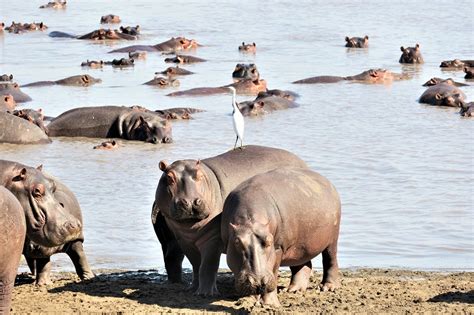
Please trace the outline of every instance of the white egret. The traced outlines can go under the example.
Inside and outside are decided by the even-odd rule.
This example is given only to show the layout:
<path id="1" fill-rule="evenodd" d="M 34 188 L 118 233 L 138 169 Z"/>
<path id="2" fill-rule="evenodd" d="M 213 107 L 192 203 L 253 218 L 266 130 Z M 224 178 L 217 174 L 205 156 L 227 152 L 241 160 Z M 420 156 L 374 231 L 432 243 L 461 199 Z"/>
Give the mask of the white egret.
<path id="1" fill-rule="evenodd" d="M 234 147 L 234 151 L 236 147 L 239 139 L 240 139 L 241 144 L 240 146 L 241 150 L 243 145 L 244 127 L 244 118 L 239 109 L 236 102 L 236 91 L 234 87 L 227 87 L 232 91 L 233 95 L 232 99 L 233 113 L 232 112 L 233 119 L 233 123 L 234 131 L 236 135 L 236 141 Z"/>

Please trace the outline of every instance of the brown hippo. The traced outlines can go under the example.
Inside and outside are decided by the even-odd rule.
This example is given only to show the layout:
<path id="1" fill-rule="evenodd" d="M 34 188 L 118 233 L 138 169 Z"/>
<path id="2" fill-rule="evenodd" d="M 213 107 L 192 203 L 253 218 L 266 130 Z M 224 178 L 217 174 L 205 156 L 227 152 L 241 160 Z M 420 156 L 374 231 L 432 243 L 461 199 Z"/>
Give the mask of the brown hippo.
<path id="1" fill-rule="evenodd" d="M 51 143 L 46 133 L 37 126 L 31 123 L 24 119 L 18 117 L 10 113 L 0 111 L 0 143 L 27 144 L 40 144 Z"/>
<path id="2" fill-rule="evenodd" d="M 190 71 L 179 67 L 180 66 L 175 66 L 177 67 L 169 67 L 165 70 L 161 72 L 155 72 L 155 75 L 159 75 L 160 74 L 170 76 L 189 75 L 194 73 Z"/>
<path id="3" fill-rule="evenodd" d="M 15 102 L 19 103 L 28 102 L 32 100 L 30 96 L 21 91 L 19 85 L 16 83 L 4 82 L 0 82 L 0 95 L 10 95 L 14 97 Z"/>
<path id="4" fill-rule="evenodd" d="M 146 85 L 151 85 L 156 86 L 162 88 L 172 87 L 176 87 L 180 85 L 180 81 L 176 79 L 166 78 L 158 76 L 156 76 L 153 79 L 144 83 Z"/>
<path id="5" fill-rule="evenodd" d="M 175 57 L 171 58 L 165 58 L 164 62 L 169 63 L 185 64 L 203 62 L 207 61 L 207 60 L 200 58 L 192 56 L 186 55 L 176 55 Z"/>
<path id="6" fill-rule="evenodd" d="M 45 5 L 42 5 L 38 8 L 42 9 L 46 8 L 61 9 L 65 9 L 67 4 L 67 1 L 52 1 L 54 2 L 49 2 Z"/>
<path id="7" fill-rule="evenodd" d="M 252 95 L 256 95 L 260 92 L 267 90 L 267 85 L 265 80 L 258 80 L 244 79 L 234 83 L 219 87 L 209 87 L 195 88 L 187 90 L 174 92 L 166 95 L 169 96 L 202 96 L 216 94 L 222 94 L 229 93 L 228 87 L 234 87 L 238 94 Z"/>
<path id="8" fill-rule="evenodd" d="M 474 79 L 474 72 L 473 68 L 469 68 L 465 67 L 464 70 L 465 74 L 466 73 L 464 77 L 466 79 Z"/>
<path id="9" fill-rule="evenodd" d="M 474 117 L 474 102 L 470 102 L 468 103 L 462 103 L 461 106 L 460 115 L 464 117 Z"/>
<path id="10" fill-rule="evenodd" d="M 419 99 L 419 103 L 424 103 L 432 105 L 442 106 L 459 107 L 464 101 L 466 97 L 464 93 L 460 89 L 455 86 L 451 84 L 445 83 L 441 83 L 431 86 L 423 93 Z"/>
<path id="11" fill-rule="evenodd" d="M 417 64 L 421 64 L 425 62 L 424 61 L 422 57 L 420 49 L 420 45 L 418 43 L 413 47 L 409 47 L 405 48 L 401 45 L 400 49 L 402 52 L 402 54 L 399 60 L 399 63 Z"/>
<path id="12" fill-rule="evenodd" d="M 82 280 L 89 279 L 95 276 L 90 269 L 83 248 L 82 216 L 79 204 L 75 196 L 63 183 L 53 176 L 42 172 L 42 166 L 35 168 L 11 161 L 0 160 L 0 183 L 13 193 L 22 206 L 26 220 L 27 233 L 23 253 L 31 270 L 36 276 L 36 284 L 41 285 L 51 283 L 49 275 L 51 269 L 50 256 L 57 253 L 64 252 L 71 258 L 77 273 Z"/>
<path id="13" fill-rule="evenodd" d="M 368 48 L 368 42 L 369 38 L 366 34 L 366 36 L 362 38 L 360 37 L 354 37 L 350 38 L 347 36 L 346 35 L 345 40 L 346 42 L 345 47 L 352 48 Z"/>
<path id="14" fill-rule="evenodd" d="M 118 143 L 114 140 L 110 140 L 103 142 L 99 145 L 94 146 L 93 149 L 108 150 L 110 150 L 118 148 Z"/>
<path id="15" fill-rule="evenodd" d="M 138 25 L 134 26 L 136 27 L 127 26 L 125 27 L 121 26 L 120 29 L 121 33 L 126 34 L 133 35 L 135 36 L 140 34 L 140 26 Z"/>
<path id="16" fill-rule="evenodd" d="M 170 120 L 187 120 L 192 119 L 191 113 L 192 114 L 201 112 L 205 111 L 204 110 L 193 108 L 168 108 L 170 109 L 156 110 L 155 111 L 156 113 L 160 115 L 164 118 Z"/>
<path id="17" fill-rule="evenodd" d="M 0 76 L 0 82 L 11 82 L 13 80 L 13 76 L 12 74 L 8 75 L 6 74 L 4 74 Z"/>
<path id="18" fill-rule="evenodd" d="M 259 72 L 255 64 L 244 64 L 240 63 L 238 64 L 237 64 L 232 74 L 232 77 L 237 80 L 246 79 L 250 79 L 254 81 L 259 80 L 260 76 Z"/>
<path id="19" fill-rule="evenodd" d="M 139 52 L 129 52 L 129 58 L 131 59 L 138 60 L 142 60 L 146 59 L 147 55 L 147 52 L 141 52 L 137 51 Z"/>
<path id="20" fill-rule="evenodd" d="M 86 61 L 81 63 L 81 67 L 87 67 L 95 69 L 100 68 L 102 68 L 104 64 L 104 61 L 100 60 L 101 61 L 90 60 L 92 61 L 88 60 Z"/>
<path id="21" fill-rule="evenodd" d="M 456 86 L 468 86 L 468 84 L 457 82 L 455 81 L 451 78 L 445 79 L 434 77 L 433 77 L 422 85 L 423 86 L 432 86 L 440 83 L 444 83 Z"/>
<path id="22" fill-rule="evenodd" d="M 248 101 L 242 102 L 238 104 L 239 109 L 243 116 L 259 116 L 278 110 L 293 108 L 298 106 L 294 101 L 284 97 L 272 95 L 263 97 L 259 95 L 254 101 Z"/>
<path id="23" fill-rule="evenodd" d="M 10 112 L 14 110 L 16 106 L 16 103 L 12 95 L 8 94 L 0 96 L 0 111 L 8 111 Z"/>
<path id="24" fill-rule="evenodd" d="M 98 107 L 87 107 L 77 108 L 67 111 L 51 121 L 48 127 L 48 135 L 54 137 L 60 136 L 73 137 L 112 138 L 121 138 L 129 140 L 138 140 L 156 144 L 159 143 L 172 143 L 172 130 L 171 123 L 155 114 L 134 110 L 128 107 L 112 106 L 100 106 Z"/>
<path id="25" fill-rule="evenodd" d="M 124 33 L 118 30 L 106 29 L 98 29 L 83 35 L 76 35 L 59 31 L 53 31 L 48 34 L 49 37 L 58 38 L 74 38 L 82 40 L 123 40 L 121 39 L 128 40 L 137 40 L 139 36 L 136 36 Z"/>
<path id="26" fill-rule="evenodd" d="M 38 30 L 43 31 L 47 29 L 48 27 L 42 22 L 38 23 L 32 22 L 34 23 L 18 23 L 12 22 L 12 23 L 9 27 L 5 27 L 5 28 L 9 33 L 13 33 L 17 34 L 29 31 L 34 31 Z"/>
<path id="27" fill-rule="evenodd" d="M 220 217 L 225 199 L 230 192 L 241 183 L 254 175 L 278 168 L 290 166 L 306 168 L 305 162 L 290 152 L 280 149 L 258 146 L 246 146 L 241 150 L 232 150 L 220 155 L 202 160 L 179 160 L 169 165 L 164 161 L 160 161 L 160 168 L 163 172 L 157 187 L 152 214 L 152 220 L 155 231 L 162 246 L 165 264 L 169 282 L 181 282 L 181 265 L 183 258 L 183 251 L 193 265 L 193 280 L 191 288 L 195 290 L 195 294 L 212 296 L 218 294 L 216 286 L 216 277 L 220 254 L 223 250 L 220 235 Z"/>
<path id="28" fill-rule="evenodd" d="M 447 68 L 462 69 L 465 67 L 474 67 L 474 60 L 467 60 L 453 59 L 455 60 L 442 61 L 440 65 L 441 68 Z"/>
<path id="29" fill-rule="evenodd" d="M 78 86 L 82 86 L 85 87 L 98 83 L 103 82 L 101 81 L 103 80 L 94 78 L 87 74 L 83 74 L 85 75 L 77 75 L 58 80 L 54 81 L 41 81 L 30 83 L 22 86 L 25 87 L 32 87 L 52 85 Z"/>
<path id="30" fill-rule="evenodd" d="M 245 42 L 241 42 L 243 43 L 238 47 L 239 52 L 250 53 L 256 53 L 256 45 L 254 41 L 252 44 L 245 44 Z"/>
<path id="31" fill-rule="evenodd" d="M 106 65 L 111 65 L 114 67 L 121 67 L 119 68 L 128 67 L 132 67 L 134 66 L 134 62 L 135 60 L 131 58 L 123 58 L 119 59 L 114 59 L 111 61 L 107 61 L 103 63 Z"/>
<path id="32" fill-rule="evenodd" d="M 1 232 L 0 237 L 0 314 L 9 314 L 15 279 L 23 248 L 26 234 L 25 214 L 21 205 L 14 195 L 4 187 L 0 185 L 0 228 Z"/>
<path id="33" fill-rule="evenodd" d="M 256 99 L 259 99 L 264 98 L 270 96 L 276 96 L 285 98 L 291 101 L 294 101 L 298 96 L 298 94 L 294 92 L 285 90 L 273 89 L 270 90 L 259 92 Z"/>
<path id="34" fill-rule="evenodd" d="M 31 109 L 20 109 L 22 110 L 17 110 L 13 111 L 13 115 L 24 119 L 37 126 L 46 133 L 47 133 L 47 129 L 44 124 L 44 115 L 42 109 L 35 110 Z"/>
<path id="35" fill-rule="evenodd" d="M 100 23 L 103 24 L 120 23 L 121 21 L 120 17 L 116 15 L 110 14 L 109 14 L 101 17 Z"/>
<path id="36" fill-rule="evenodd" d="M 221 218 L 221 235 L 227 258 L 227 262 L 235 277 L 235 285 L 238 292 L 244 295 L 260 295 L 264 304 L 279 306 L 277 291 L 278 270 L 280 266 L 290 266 L 292 276 L 288 291 L 293 292 L 307 290 L 312 272 L 311 259 L 322 253 L 323 269 L 323 278 L 320 286 L 322 291 L 335 290 L 339 285 L 337 246 L 341 215 L 341 205 L 339 196 L 335 188 L 326 178 L 315 172 L 305 168 L 280 168 L 268 172 L 256 175 L 237 186 L 226 199 Z"/>
<path id="37" fill-rule="evenodd" d="M 200 46 L 194 39 L 189 40 L 183 37 L 172 37 L 172 38 L 164 42 L 154 45 L 133 45 L 110 51 L 109 53 L 121 53 L 125 52 L 125 53 L 137 51 L 162 52 L 174 52 L 178 51 L 194 49 Z"/>
<path id="38" fill-rule="evenodd" d="M 292 82 L 292 83 L 297 84 L 311 84 L 330 83 L 334 83 L 346 80 L 348 81 L 360 83 L 389 83 L 393 81 L 398 80 L 407 79 L 408 76 L 401 74 L 393 73 L 386 69 L 370 69 L 359 74 L 352 76 L 343 77 L 335 76 L 318 76 L 304 79 Z"/>

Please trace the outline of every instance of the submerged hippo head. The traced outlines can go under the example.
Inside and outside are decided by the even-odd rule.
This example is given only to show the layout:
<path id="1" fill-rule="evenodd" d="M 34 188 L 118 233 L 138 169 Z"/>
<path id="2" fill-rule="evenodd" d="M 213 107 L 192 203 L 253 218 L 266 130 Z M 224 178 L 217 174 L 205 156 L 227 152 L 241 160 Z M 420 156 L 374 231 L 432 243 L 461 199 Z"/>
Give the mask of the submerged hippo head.
<path id="1" fill-rule="evenodd" d="M 454 93 L 437 93 L 435 96 L 436 101 L 436 105 L 454 107 L 461 107 L 464 102 L 464 98 L 461 94 L 457 93 L 453 94 Z"/>
<path id="2" fill-rule="evenodd" d="M 453 59 L 455 60 L 442 61 L 440 65 L 441 68 L 461 68 L 465 66 L 465 63 L 462 61 L 458 59 Z"/>
<path id="3" fill-rule="evenodd" d="M 118 143 L 114 140 L 111 140 L 103 142 L 99 145 L 94 146 L 93 149 L 106 150 L 110 150 L 118 148 Z"/>
<path id="4" fill-rule="evenodd" d="M 259 72 L 255 64 L 244 64 L 241 63 L 237 64 L 232 74 L 232 77 L 236 79 L 250 79 L 254 81 L 259 80 L 260 76 Z"/>
<path id="5" fill-rule="evenodd" d="M 119 136 L 125 139 L 143 141 L 155 144 L 160 143 L 172 143 L 172 129 L 171 122 L 165 120 L 155 113 L 136 110 L 132 110 L 119 117 Z"/>
<path id="6" fill-rule="evenodd" d="M 129 52 L 129 58 L 132 59 L 146 59 L 147 55 L 147 52 L 145 51 L 141 52 L 139 51 L 137 52 Z"/>
<path id="7" fill-rule="evenodd" d="M 270 233 L 268 224 L 264 225 L 257 222 L 253 222 L 245 225 L 239 225 L 229 224 L 229 237 L 227 245 L 227 263 L 235 275 L 235 282 L 236 290 L 243 295 L 253 295 L 262 294 L 276 290 L 277 280 L 274 275 L 275 267 L 279 265 L 276 260 L 276 255 L 273 235 Z M 232 198 L 231 194 L 228 198 Z"/>
<path id="8" fill-rule="evenodd" d="M 197 220 L 201 220 L 207 218 L 211 212 L 211 210 L 208 205 L 210 200 L 212 200 L 211 193 L 211 185 L 205 169 L 199 160 L 180 160 L 169 165 L 164 161 L 160 161 L 159 165 L 160 169 L 163 173 L 159 182 L 156 194 L 156 200 L 158 208 L 162 211 L 164 215 L 169 217 L 176 221 Z"/>
<path id="9" fill-rule="evenodd" d="M 14 100 L 19 103 L 31 101 L 32 100 L 30 96 L 21 91 L 19 85 L 16 83 L 4 82 L 0 82 L 0 95 L 5 95 L 9 94 L 13 96 Z"/>
<path id="10" fill-rule="evenodd" d="M 461 106 L 460 115 L 464 117 L 474 117 L 474 102 L 471 102 L 466 104 L 464 102 Z"/>
<path id="11" fill-rule="evenodd" d="M 177 66 L 175 67 L 169 67 L 165 70 L 161 72 L 156 72 L 155 75 L 157 75 L 161 74 L 169 76 L 182 75 L 189 75 L 194 73 L 190 71 Z"/>
<path id="12" fill-rule="evenodd" d="M 172 87 L 176 87 L 180 85 L 180 84 L 179 80 L 157 76 L 153 79 L 143 84 L 149 85 L 153 85 L 162 88 Z"/>
<path id="13" fill-rule="evenodd" d="M 119 59 L 115 59 L 111 62 L 112 66 L 119 67 L 127 67 L 134 66 L 134 64 L 135 60 L 131 58 L 123 58 Z"/>
<path id="14" fill-rule="evenodd" d="M 120 17 L 116 15 L 111 14 L 107 14 L 109 15 L 102 16 L 100 22 L 101 24 L 114 23 L 120 23 L 121 21 Z"/>
<path id="15" fill-rule="evenodd" d="M 239 51 L 242 52 L 246 52 L 255 53 L 256 51 L 256 45 L 254 41 L 252 44 L 245 44 L 245 42 L 242 42 L 242 43 L 238 48 Z"/>
<path id="16" fill-rule="evenodd" d="M 84 86 L 89 86 L 98 83 L 102 82 L 102 80 L 101 79 L 97 79 L 87 74 L 83 75 L 79 75 L 73 76 L 63 79 L 56 81 L 57 84 L 63 85 Z"/>
<path id="17" fill-rule="evenodd" d="M 81 234 L 82 225 L 80 220 L 69 213 L 64 204 L 58 201 L 54 194 L 56 190 L 56 184 L 54 180 L 45 176 L 42 172 L 42 167 L 33 168 L 16 165 L 7 176 L 9 177 L 6 186 L 17 198 L 20 202 L 24 210 L 27 224 L 27 234 L 29 238 L 37 244 L 49 247 L 58 246 L 78 238 Z"/>
<path id="18" fill-rule="evenodd" d="M 367 48 L 368 46 L 368 42 L 369 38 L 366 34 L 366 36 L 362 38 L 360 37 L 354 37 L 350 38 L 347 36 L 346 35 L 345 40 L 346 42 L 345 47 L 354 48 Z"/>
<path id="19" fill-rule="evenodd" d="M 13 80 L 13 76 L 12 74 L 8 75 L 6 74 L 4 74 L 0 76 L 0 81 L 3 82 L 8 82 Z"/>
<path id="20" fill-rule="evenodd" d="M 256 101 L 251 101 L 243 102 L 238 104 L 239 109 L 243 116 L 258 116 L 262 115 L 266 113 L 264 103 L 263 101 L 254 100 Z"/>
<path id="21" fill-rule="evenodd" d="M 418 45 L 417 43 L 415 47 L 409 47 L 405 48 L 401 45 L 400 49 L 402 52 L 402 54 L 400 58 L 399 63 L 407 63 L 411 64 L 418 63 L 422 63 L 424 62 L 421 54 L 419 43 Z"/>
<path id="22" fill-rule="evenodd" d="M 104 64 L 105 63 L 101 60 L 99 61 L 91 60 L 93 61 L 87 60 L 86 62 L 82 62 L 81 65 L 83 67 L 98 68 L 102 68 Z"/>
<path id="23" fill-rule="evenodd" d="M 140 34 L 140 27 L 141 26 L 137 25 L 134 27 L 129 26 L 125 27 L 121 26 L 120 29 L 121 32 L 125 34 L 132 35 L 134 35 L 135 36 Z"/>

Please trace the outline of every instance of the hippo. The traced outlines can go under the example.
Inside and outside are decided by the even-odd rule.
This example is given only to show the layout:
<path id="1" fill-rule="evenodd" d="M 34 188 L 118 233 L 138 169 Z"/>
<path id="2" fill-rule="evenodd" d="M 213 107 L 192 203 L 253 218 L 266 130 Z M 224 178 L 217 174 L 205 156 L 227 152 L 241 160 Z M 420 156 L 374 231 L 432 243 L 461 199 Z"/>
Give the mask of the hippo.
<path id="1" fill-rule="evenodd" d="M 4 82 L 0 82 L 0 95 L 10 95 L 14 98 L 15 102 L 19 103 L 28 102 L 32 100 L 30 96 L 21 91 L 19 85 L 16 83 Z"/>
<path id="2" fill-rule="evenodd" d="M 278 168 L 265 173 L 258 174 L 243 182 L 232 191 L 225 201 L 221 218 L 221 237 L 227 258 L 227 262 L 235 277 L 235 285 L 238 292 L 244 295 L 260 295 L 264 304 L 280 306 L 277 294 L 278 271 L 280 266 L 289 266 L 292 273 L 291 281 L 288 288 L 288 292 L 305 291 L 309 285 L 312 272 L 311 259 L 322 253 L 323 269 L 323 278 L 320 286 L 322 291 L 334 291 L 339 285 L 337 254 L 337 246 L 341 215 L 341 204 L 339 196 L 335 188 L 326 178 L 315 172 L 306 168 Z"/>
<path id="3" fill-rule="evenodd" d="M 455 81 L 451 78 L 445 79 L 434 77 L 433 77 L 422 85 L 423 86 L 432 86 L 440 83 L 444 83 L 449 84 L 455 86 L 468 86 L 468 84 L 457 82 Z"/>
<path id="4" fill-rule="evenodd" d="M 420 45 L 418 43 L 413 47 L 409 47 L 405 48 L 401 45 L 400 49 L 402 52 L 402 54 L 399 60 L 399 63 L 417 64 L 421 64 L 425 62 L 424 61 L 422 57 L 420 49 Z"/>
<path id="5" fill-rule="evenodd" d="M 101 16 L 100 23 L 103 24 L 120 23 L 121 21 L 120 17 L 116 15 L 110 14 Z"/>
<path id="6" fill-rule="evenodd" d="M 51 267 L 50 256 L 57 253 L 66 253 L 70 257 L 81 280 L 93 279 L 94 275 L 88 264 L 83 247 L 84 238 L 83 233 L 82 213 L 78 202 L 73 193 L 58 179 L 42 171 L 42 166 L 35 168 L 7 160 L 0 160 L 0 184 L 12 192 L 21 204 L 26 220 L 26 238 L 23 253 L 31 270 L 36 276 L 36 285 L 45 285 L 50 283 L 50 273 Z"/>
<path id="7" fill-rule="evenodd" d="M 394 73 L 386 69 L 382 69 L 370 69 L 359 74 L 352 76 L 343 77 L 335 76 L 318 76 L 304 79 L 292 82 L 294 84 L 313 84 L 332 83 L 336 83 L 345 80 L 358 83 L 389 83 L 392 81 L 406 79 L 409 77 L 407 75 Z"/>
<path id="8" fill-rule="evenodd" d="M 474 117 L 474 102 L 470 102 L 468 103 L 462 103 L 461 106 L 460 115 L 464 117 Z"/>
<path id="9" fill-rule="evenodd" d="M 244 64 L 241 63 L 237 64 L 232 74 L 232 77 L 237 80 L 245 79 L 258 80 L 259 80 L 260 76 L 259 72 L 255 64 Z"/>
<path id="10" fill-rule="evenodd" d="M 267 85 L 265 80 L 258 80 L 244 79 L 234 83 L 219 87 L 207 87 L 195 88 L 187 90 L 174 92 L 166 95 L 169 96 L 203 96 L 215 94 L 222 94 L 229 93 L 228 87 L 235 87 L 237 94 L 256 95 L 260 92 L 267 90 Z"/>
<path id="11" fill-rule="evenodd" d="M 172 132 L 171 123 L 155 114 L 134 110 L 128 107 L 112 106 L 100 106 L 98 107 L 85 107 L 69 110 L 52 120 L 48 127 L 48 135 L 52 137 L 62 136 L 71 137 L 112 138 L 121 138 L 129 140 L 138 140 L 156 144 L 159 143 L 172 143 Z"/>
<path id="12" fill-rule="evenodd" d="M 423 93 L 419 99 L 419 103 L 424 103 L 432 105 L 443 106 L 456 107 L 460 107 L 464 101 L 466 97 L 464 93 L 460 89 L 455 86 L 451 84 L 445 83 L 440 83 L 433 86 L 431 86 Z"/>
<path id="13" fill-rule="evenodd" d="M 94 146 L 93 149 L 106 150 L 110 150 L 118 148 L 118 143 L 114 140 L 110 140 L 103 142 L 99 145 Z"/>
<path id="14" fill-rule="evenodd" d="M 12 74 L 8 75 L 6 74 L 4 74 L 0 76 L 0 82 L 11 82 L 13 80 L 13 76 Z"/>
<path id="15" fill-rule="evenodd" d="M 172 37 L 172 38 L 164 42 L 154 45 L 134 45 L 121 48 L 110 51 L 109 53 L 125 53 L 138 51 L 159 52 L 174 52 L 178 51 L 194 49 L 200 46 L 194 39 L 189 40 L 183 37 Z"/>
<path id="16" fill-rule="evenodd" d="M 26 233 L 26 228 L 25 215 L 22 206 L 13 194 L 4 187 L 0 185 L 0 228 L 1 232 L 0 237 L 0 314 L 9 314 L 13 288 L 24 244 Z"/>
<path id="17" fill-rule="evenodd" d="M 114 59 L 111 61 L 107 61 L 103 63 L 106 65 L 111 65 L 114 67 L 121 67 L 119 68 L 126 67 L 132 67 L 134 66 L 134 62 L 135 60 L 131 58 L 123 58 L 119 59 Z"/>
<path id="18" fill-rule="evenodd" d="M 211 296 L 218 294 L 216 286 L 216 277 L 220 255 L 223 250 L 220 235 L 220 217 L 225 199 L 230 192 L 241 183 L 254 175 L 278 168 L 290 166 L 306 168 L 305 162 L 292 153 L 281 149 L 253 145 L 246 146 L 241 150 L 232 150 L 217 156 L 201 160 L 179 160 L 169 165 L 164 161 L 159 162 L 159 166 L 163 173 L 159 181 L 155 197 L 152 214 L 152 220 L 155 231 L 162 246 L 165 264 L 169 282 L 181 282 L 181 265 L 183 258 L 183 251 L 193 265 L 193 280 L 190 288 L 195 290 L 195 294 Z"/>
<path id="19" fill-rule="evenodd" d="M 67 1 L 52 1 L 54 2 L 49 2 L 45 5 L 42 5 L 38 8 L 42 9 L 46 8 L 61 9 L 65 9 L 67 4 Z"/>
<path id="20" fill-rule="evenodd" d="M 473 68 L 469 68 L 465 67 L 464 70 L 465 74 L 466 73 L 464 77 L 466 79 L 474 79 L 474 72 Z"/>
<path id="21" fill-rule="evenodd" d="M 128 26 L 124 27 L 122 26 L 120 27 L 120 31 L 125 34 L 133 35 L 135 36 L 140 34 L 140 27 L 141 26 L 137 25 L 134 27 Z"/>
<path id="22" fill-rule="evenodd" d="M 167 63 L 173 63 L 182 64 L 187 63 L 185 64 L 193 63 L 204 62 L 208 60 L 192 56 L 186 55 L 176 55 L 175 57 L 171 58 L 165 58 L 164 62 L 165 61 Z"/>
<path id="23" fill-rule="evenodd" d="M 273 89 L 269 90 L 267 90 L 265 91 L 259 92 L 256 99 L 258 100 L 259 99 L 264 98 L 270 96 L 276 96 L 285 98 L 291 101 L 294 101 L 298 96 L 298 94 L 294 92 L 285 90 Z"/>
<path id="24" fill-rule="evenodd" d="M 16 106 L 16 103 L 12 95 L 8 94 L 0 96 L 0 111 L 9 111 L 9 112 L 13 111 Z"/>
<path id="25" fill-rule="evenodd" d="M 35 125 L 26 120 L 16 116 L 10 113 L 0 111 L 0 126 L 2 126 L 0 133 L 0 143 L 27 144 L 45 144 L 51 142 L 45 132 Z"/>
<path id="26" fill-rule="evenodd" d="M 352 48 L 368 48 L 368 42 L 369 38 L 366 34 L 366 36 L 362 38 L 360 37 L 354 37 L 350 38 L 347 36 L 346 35 L 345 40 L 346 42 L 345 47 Z"/>
<path id="27" fill-rule="evenodd" d="M 151 85 L 156 86 L 162 88 L 172 87 L 176 87 L 180 85 L 180 81 L 175 79 L 160 77 L 161 76 L 156 76 L 153 79 L 142 84 L 147 85 Z"/>
<path id="28" fill-rule="evenodd" d="M 256 45 L 254 41 L 252 44 L 245 44 L 245 42 L 241 42 L 243 43 L 238 47 L 239 52 L 250 53 L 256 53 Z"/>
<path id="29" fill-rule="evenodd" d="M 34 23 L 19 23 L 11 22 L 13 23 L 9 26 L 4 28 L 10 33 L 14 33 L 17 34 L 29 31 L 34 31 L 38 30 L 43 31 L 47 29 L 48 27 L 42 22 L 38 23 L 32 22 Z"/>
<path id="30" fill-rule="evenodd" d="M 169 67 L 165 70 L 161 72 L 155 72 L 155 75 L 159 75 L 160 74 L 170 76 L 189 75 L 194 73 L 190 71 L 177 66 L 175 67 Z"/>
<path id="31" fill-rule="evenodd" d="M 442 61 L 440 65 L 441 68 L 447 68 L 462 69 L 465 67 L 474 67 L 474 60 L 465 60 L 456 59 L 452 60 Z"/>
<path id="32" fill-rule="evenodd" d="M 87 74 L 83 74 L 85 75 L 77 75 L 58 80 L 54 81 L 41 81 L 30 83 L 22 86 L 25 87 L 33 87 L 53 85 L 77 86 L 81 86 L 85 87 L 98 83 L 103 82 L 101 81 L 103 80 L 94 78 Z"/>
<path id="33" fill-rule="evenodd" d="M 102 68 L 104 64 L 104 61 L 100 60 L 101 61 L 90 60 L 92 61 L 88 60 L 86 61 L 81 63 L 81 67 L 87 67 L 95 69 L 100 68 Z"/>
<path id="34" fill-rule="evenodd" d="M 48 35 L 49 37 L 58 38 L 74 38 L 82 40 L 123 40 L 121 39 L 128 40 L 137 40 L 139 36 L 136 36 L 124 33 L 118 30 L 106 29 L 98 29 L 83 35 L 76 35 L 68 33 L 57 31 L 50 32 Z"/>
<path id="35" fill-rule="evenodd" d="M 146 59 L 147 55 L 147 52 L 141 52 L 137 51 L 139 52 L 129 52 L 129 58 L 132 59 L 137 60 L 141 60 Z"/>
<path id="36" fill-rule="evenodd" d="M 47 129 L 44 124 L 44 115 L 42 109 L 35 110 L 31 109 L 22 109 L 20 110 L 15 110 L 13 111 L 13 115 L 24 119 L 37 126 L 47 134 Z"/>
<path id="37" fill-rule="evenodd" d="M 259 116 L 278 110 L 293 108 L 298 106 L 294 101 L 284 97 L 272 95 L 264 97 L 260 95 L 253 101 L 248 101 L 242 102 L 238 104 L 239 109 L 243 116 Z"/>
<path id="38" fill-rule="evenodd" d="M 203 110 L 194 108 L 183 108 L 179 107 L 181 108 L 172 108 L 160 110 L 155 110 L 155 114 L 156 113 L 160 115 L 164 118 L 170 120 L 187 120 L 192 119 L 192 118 L 191 114 L 202 112 L 203 112 Z"/>

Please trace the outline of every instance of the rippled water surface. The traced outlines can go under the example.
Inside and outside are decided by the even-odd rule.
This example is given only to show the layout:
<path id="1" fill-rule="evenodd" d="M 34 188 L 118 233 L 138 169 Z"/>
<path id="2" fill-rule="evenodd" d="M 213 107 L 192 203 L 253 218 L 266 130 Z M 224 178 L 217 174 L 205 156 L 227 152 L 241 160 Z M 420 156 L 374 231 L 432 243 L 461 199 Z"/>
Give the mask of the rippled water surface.
<path id="1" fill-rule="evenodd" d="M 68 39 L 53 39 L 46 36 L 50 30 L 84 34 L 98 28 L 100 16 L 111 13 L 120 15 L 124 25 L 141 25 L 144 33 L 138 43 L 155 44 L 179 35 L 194 38 L 204 45 L 194 53 L 209 61 L 185 67 L 197 74 L 180 79 L 182 89 L 203 86 L 216 86 L 231 83 L 231 72 L 237 62 L 256 63 L 269 87 L 292 90 L 300 94 L 299 108 L 274 113 L 263 118 L 246 120 L 246 143 L 280 147 L 298 154 L 315 170 L 329 178 L 338 189 L 343 203 L 339 258 L 341 267 L 403 267 L 423 269 L 473 269 L 473 227 L 474 121 L 460 117 L 455 109 L 436 108 L 419 104 L 417 100 L 424 90 L 421 84 L 434 76 L 464 81 L 464 73 L 441 71 L 438 65 L 442 59 L 474 59 L 473 41 L 472 2 L 422 1 L 290 1 L 220 1 L 212 5 L 204 1 L 70 1 L 66 10 L 39 10 L 40 1 L 0 1 L 0 21 L 45 22 L 49 27 L 48 32 L 0 35 L 0 73 L 13 73 L 19 84 L 42 80 L 55 80 L 85 72 L 104 82 L 88 88 L 66 87 L 23 88 L 34 99 L 24 107 L 43 108 L 47 116 L 55 116 L 71 108 L 82 106 L 139 104 L 154 109 L 181 106 L 203 108 L 206 112 L 195 115 L 195 120 L 173 123 L 174 144 L 154 145 L 137 142 L 121 142 L 121 149 L 109 152 L 91 150 L 101 140 L 57 138 L 49 145 L 0 145 L 0 157 L 32 165 L 44 164 L 45 170 L 60 178 L 75 192 L 82 206 L 85 224 L 85 248 L 93 268 L 125 268 L 130 269 L 163 267 L 161 249 L 150 224 L 150 212 L 158 179 L 161 175 L 157 164 L 161 159 L 206 158 L 231 149 L 234 141 L 231 119 L 231 100 L 229 95 L 194 98 L 171 98 L 164 95 L 172 91 L 141 85 L 168 66 L 159 53 L 149 53 L 147 61 L 138 61 L 133 69 L 84 70 L 78 65 L 87 59 L 111 60 L 122 55 L 106 52 L 131 43 L 101 43 Z M 328 85 L 292 85 L 291 81 L 317 75 L 353 75 L 375 66 L 412 74 L 412 79 L 387 85 L 372 85 L 339 83 Z M 420 42 L 425 64 L 417 66 L 399 64 L 400 46 L 412 46 Z M 365 36 L 370 36 L 370 49 L 346 50 L 344 36 Z M 255 56 L 238 54 L 237 46 L 243 41 L 257 43 L 258 51 Z M 66 255 L 55 255 L 55 269 L 73 269 Z M 469 100 L 473 100 L 474 87 L 463 88 Z M 322 266 L 318 257 L 315 266 Z"/>

